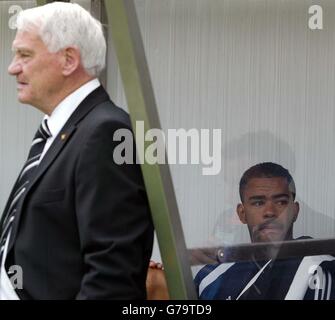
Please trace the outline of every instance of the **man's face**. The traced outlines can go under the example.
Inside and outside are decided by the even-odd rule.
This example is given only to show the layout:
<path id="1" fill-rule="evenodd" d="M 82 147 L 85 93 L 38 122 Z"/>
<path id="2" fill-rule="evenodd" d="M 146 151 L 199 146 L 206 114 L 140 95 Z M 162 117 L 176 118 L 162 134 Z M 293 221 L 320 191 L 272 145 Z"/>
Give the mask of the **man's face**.
<path id="1" fill-rule="evenodd" d="M 16 76 L 17 83 L 18 97 L 20 102 L 34 106 L 43 111 L 48 109 L 53 104 L 58 102 L 57 99 L 61 90 L 61 85 L 63 80 L 61 67 L 62 57 L 60 53 L 50 53 L 41 38 L 33 31 L 19 31 L 16 36 L 13 42 L 13 50 L 15 53 L 13 60 L 8 69 L 9 74 Z"/>
<path id="2" fill-rule="evenodd" d="M 286 178 L 276 177 L 270 178 L 251 178 L 244 189 L 243 198 L 243 202 L 237 206 L 237 212 L 242 223 L 247 224 L 252 242 L 267 242 L 288 240 L 292 239 L 293 225 L 298 215 L 299 209 L 299 204 L 294 202 L 292 193 L 289 188 Z"/>

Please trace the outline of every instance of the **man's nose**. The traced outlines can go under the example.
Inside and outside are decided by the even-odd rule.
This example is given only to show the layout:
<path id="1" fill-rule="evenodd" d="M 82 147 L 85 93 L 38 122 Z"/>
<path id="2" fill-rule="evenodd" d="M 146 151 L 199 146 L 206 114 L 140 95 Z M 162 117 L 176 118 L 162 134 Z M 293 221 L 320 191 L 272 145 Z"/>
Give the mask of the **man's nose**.
<path id="1" fill-rule="evenodd" d="M 14 58 L 8 67 L 8 73 L 11 75 L 18 75 L 16 74 L 20 73 L 21 69 L 21 64 Z"/>
<path id="2" fill-rule="evenodd" d="M 264 217 L 269 218 L 276 217 L 278 215 L 278 211 L 275 205 L 272 201 L 267 201 L 264 210 Z"/>

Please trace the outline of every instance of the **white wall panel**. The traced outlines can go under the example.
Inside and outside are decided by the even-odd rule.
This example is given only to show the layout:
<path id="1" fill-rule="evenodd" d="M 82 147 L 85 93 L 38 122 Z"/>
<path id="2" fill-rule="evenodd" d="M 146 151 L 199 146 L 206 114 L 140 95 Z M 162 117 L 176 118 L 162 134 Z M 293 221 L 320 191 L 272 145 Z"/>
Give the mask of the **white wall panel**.
<path id="1" fill-rule="evenodd" d="M 234 212 L 238 200 L 238 181 L 244 170 L 259 161 L 275 161 L 287 167 L 295 178 L 301 211 L 295 230 L 295 236 L 306 234 L 316 237 L 331 237 L 335 235 L 334 213 L 335 173 L 334 161 L 335 155 L 334 141 L 335 69 L 335 1 L 318 1 L 324 12 L 324 29 L 312 31 L 308 27 L 308 7 L 315 2 L 302 0 L 249 0 L 135 0 L 161 120 L 163 128 L 221 128 L 223 133 L 222 142 L 222 170 L 218 176 L 202 176 L 200 165 L 170 165 L 188 246 L 249 241 L 245 226 L 241 225 Z M 126 105 L 116 65 L 111 55 L 108 77 L 110 93 L 119 105 Z"/>

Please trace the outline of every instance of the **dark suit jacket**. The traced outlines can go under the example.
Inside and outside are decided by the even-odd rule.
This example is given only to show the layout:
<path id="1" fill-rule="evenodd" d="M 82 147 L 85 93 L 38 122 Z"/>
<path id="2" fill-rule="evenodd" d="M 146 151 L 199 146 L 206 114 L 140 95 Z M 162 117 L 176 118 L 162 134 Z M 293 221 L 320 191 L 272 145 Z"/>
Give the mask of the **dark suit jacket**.
<path id="1" fill-rule="evenodd" d="M 152 222 L 140 166 L 135 164 L 117 165 L 113 160 L 113 150 L 120 142 L 113 142 L 113 134 L 119 128 L 131 128 L 128 114 L 114 105 L 103 88 L 99 87 L 82 102 L 66 123 L 39 165 L 25 195 L 20 201 L 12 230 L 6 262 L 7 268 L 14 264 L 23 267 L 23 290 L 17 290 L 20 299 L 145 299 L 145 279 L 152 248 L 153 236 Z"/>

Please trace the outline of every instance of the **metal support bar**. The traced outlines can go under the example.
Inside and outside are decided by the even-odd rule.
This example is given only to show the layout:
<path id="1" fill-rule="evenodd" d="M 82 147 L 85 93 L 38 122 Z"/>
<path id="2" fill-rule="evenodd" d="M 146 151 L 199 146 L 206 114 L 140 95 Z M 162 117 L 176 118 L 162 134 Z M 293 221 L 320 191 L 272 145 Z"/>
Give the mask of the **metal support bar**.
<path id="1" fill-rule="evenodd" d="M 45 5 L 47 3 L 51 1 L 43 0 L 36 0 L 36 5 L 39 6 Z"/>
<path id="2" fill-rule="evenodd" d="M 105 36 L 105 39 L 108 39 L 108 27 L 106 27 L 107 23 L 106 8 L 105 10 L 104 2 L 101 0 L 91 0 L 91 6 L 90 11 L 93 17 L 100 21 L 103 27 L 103 31 Z M 106 62 L 106 67 L 101 73 L 99 77 L 99 79 L 102 84 L 106 89 L 107 85 L 107 67 L 108 59 Z M 106 56 L 108 57 L 108 51 Z"/>
<path id="3" fill-rule="evenodd" d="M 39 6 L 46 5 L 44 4 L 50 3 L 55 1 L 57 0 L 36 0 L 36 5 Z M 56 1 L 64 2 L 68 2 L 71 0 L 58 0 Z"/>
<path id="4" fill-rule="evenodd" d="M 134 4 L 133 0 L 105 0 L 105 6 L 107 10 L 107 15 L 117 56 L 132 123 L 136 135 L 136 121 L 144 121 L 145 132 L 151 128 L 161 128 L 158 115 L 147 63 Z M 189 262 L 187 258 L 187 252 L 172 181 L 168 165 L 150 165 L 145 163 L 141 165 L 158 239 L 171 299 L 196 299 L 196 294 Z"/>
<path id="5" fill-rule="evenodd" d="M 223 263 L 255 260 L 281 259 L 285 259 L 317 255 L 335 255 L 335 238 L 318 240 L 312 239 L 306 239 L 265 243 L 255 243 L 234 245 L 232 246 L 207 248 L 197 248 L 188 250 L 190 263 L 192 265 L 197 265 Z"/>

